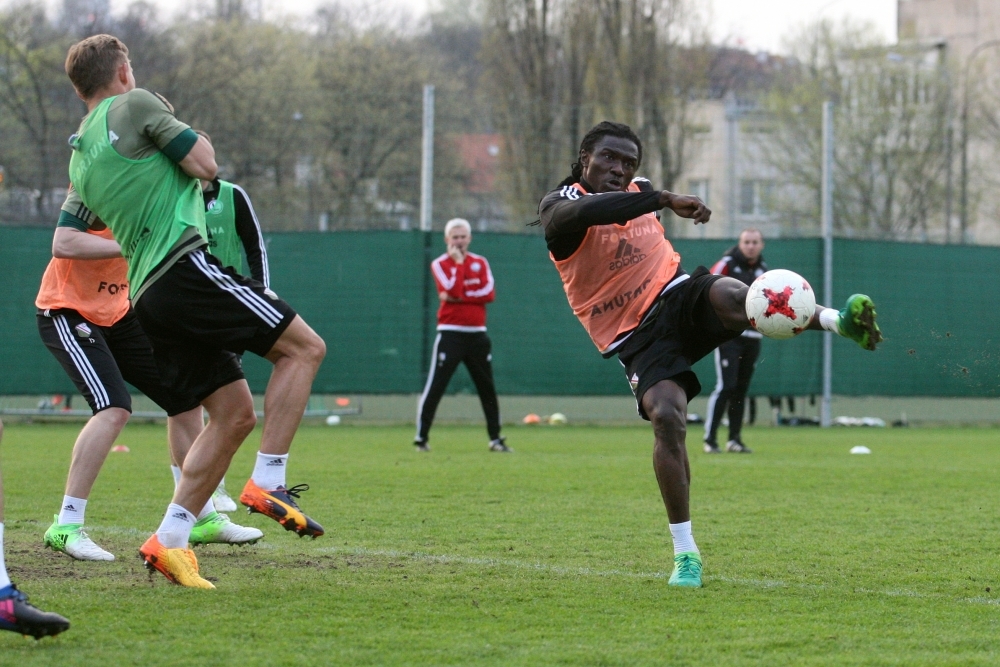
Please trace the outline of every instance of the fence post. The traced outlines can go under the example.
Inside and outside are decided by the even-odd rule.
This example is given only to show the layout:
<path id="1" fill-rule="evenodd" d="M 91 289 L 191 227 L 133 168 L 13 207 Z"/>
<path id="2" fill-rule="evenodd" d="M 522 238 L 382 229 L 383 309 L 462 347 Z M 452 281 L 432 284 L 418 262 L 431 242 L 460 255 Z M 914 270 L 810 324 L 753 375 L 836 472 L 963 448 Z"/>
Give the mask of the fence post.
<path id="1" fill-rule="evenodd" d="M 423 127 L 421 173 L 420 226 L 423 250 L 422 279 L 423 291 L 422 339 L 421 375 L 427 370 L 423 366 L 424 361 L 428 358 L 430 350 L 429 332 L 431 324 L 430 273 L 428 266 L 430 261 L 431 251 L 433 181 L 434 119 L 434 86 L 428 84 L 423 87 Z"/>
<path id="2" fill-rule="evenodd" d="M 823 241 L 823 303 L 831 307 L 833 303 L 833 155 L 834 148 L 833 115 L 833 101 L 825 101 L 823 109 L 822 143 L 823 147 L 822 170 L 822 206 L 821 217 Z M 822 378 L 821 427 L 828 428 L 831 424 L 832 380 L 832 352 L 833 340 L 831 331 L 823 331 L 823 363 Z"/>

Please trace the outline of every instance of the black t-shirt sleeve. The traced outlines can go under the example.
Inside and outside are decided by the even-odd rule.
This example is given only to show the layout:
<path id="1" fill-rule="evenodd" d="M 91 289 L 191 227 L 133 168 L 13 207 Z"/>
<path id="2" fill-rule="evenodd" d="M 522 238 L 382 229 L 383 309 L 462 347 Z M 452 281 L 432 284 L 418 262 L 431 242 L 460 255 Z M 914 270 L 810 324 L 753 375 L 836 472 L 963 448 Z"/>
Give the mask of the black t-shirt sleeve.
<path id="1" fill-rule="evenodd" d="M 233 185 L 233 192 L 235 215 L 235 225 L 237 234 L 241 240 L 253 279 L 269 287 L 269 272 L 265 244 L 257 217 L 247 194 L 241 187 Z"/>
<path id="2" fill-rule="evenodd" d="M 592 194 L 584 194 L 572 186 L 564 186 L 547 194 L 539 203 L 539 213 L 547 244 L 554 257 L 559 260 L 569 257 L 580 246 L 590 226 L 612 224 L 623 224 L 629 220 L 660 209 L 659 191 L 653 190 L 647 179 L 636 179 L 641 192 L 623 192 Z"/>

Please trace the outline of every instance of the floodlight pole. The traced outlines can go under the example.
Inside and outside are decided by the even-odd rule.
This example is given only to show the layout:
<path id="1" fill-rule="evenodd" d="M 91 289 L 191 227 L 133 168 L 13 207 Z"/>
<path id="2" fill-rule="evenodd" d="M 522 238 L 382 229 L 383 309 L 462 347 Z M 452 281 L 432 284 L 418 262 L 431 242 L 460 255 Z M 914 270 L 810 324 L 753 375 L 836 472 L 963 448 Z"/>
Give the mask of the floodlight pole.
<path id="1" fill-rule="evenodd" d="M 823 242 L 823 303 L 828 305 L 833 304 L 833 155 L 834 148 L 833 115 L 833 101 L 826 101 L 823 106 L 822 147 L 822 172 L 821 219 Z M 823 331 L 823 342 L 822 397 L 820 418 L 821 426 L 826 428 L 831 426 L 832 383 L 832 355 L 833 343 L 832 332 Z"/>

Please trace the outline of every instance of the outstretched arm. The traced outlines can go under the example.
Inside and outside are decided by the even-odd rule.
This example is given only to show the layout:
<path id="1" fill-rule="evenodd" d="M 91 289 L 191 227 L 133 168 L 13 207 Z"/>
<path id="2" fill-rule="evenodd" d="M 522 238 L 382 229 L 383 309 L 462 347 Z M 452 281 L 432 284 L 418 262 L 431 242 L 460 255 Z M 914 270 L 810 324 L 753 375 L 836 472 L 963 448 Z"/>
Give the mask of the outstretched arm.
<path id="1" fill-rule="evenodd" d="M 656 211 L 663 207 L 660 201 L 659 192 L 619 192 L 584 195 L 574 188 L 568 186 L 560 191 L 551 193 L 542 200 L 539 211 L 541 222 L 545 231 L 546 241 L 561 235 L 585 233 L 590 226 L 624 222 L 644 214 Z"/>

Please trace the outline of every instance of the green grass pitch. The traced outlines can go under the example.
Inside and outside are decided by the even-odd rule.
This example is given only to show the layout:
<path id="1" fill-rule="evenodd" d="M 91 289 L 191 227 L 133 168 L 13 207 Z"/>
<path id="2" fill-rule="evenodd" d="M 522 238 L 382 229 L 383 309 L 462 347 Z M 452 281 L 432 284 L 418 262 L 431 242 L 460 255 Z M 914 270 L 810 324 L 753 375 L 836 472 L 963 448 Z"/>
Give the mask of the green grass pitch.
<path id="1" fill-rule="evenodd" d="M 23 665 L 866 665 L 988 665 L 1000 663 L 1000 522 L 998 518 L 998 431 L 991 429 L 750 429 L 746 436 L 755 454 L 706 456 L 700 452 L 700 431 L 690 431 L 694 531 L 705 560 L 706 588 L 697 591 L 667 587 L 672 560 L 667 523 L 651 469 L 651 434 L 647 426 L 508 428 L 513 455 L 488 454 L 483 428 L 436 427 L 429 456 L 412 452 L 410 427 L 302 427 L 291 454 L 289 483 L 310 483 L 301 505 L 328 530 L 318 541 L 300 539 L 264 518 L 239 512 L 232 518 L 266 531 L 259 546 L 240 548 L 212 545 L 198 550 L 202 573 L 216 582 L 217 591 L 187 590 L 146 574 L 136 555 L 139 545 L 157 525 L 172 488 L 162 425 L 129 425 L 120 439 L 132 452 L 111 455 L 87 507 L 90 536 L 119 557 L 115 563 L 78 563 L 42 548 L 42 535 L 59 503 L 71 444 L 80 425 L 12 425 L 0 450 L 7 492 L 6 551 L 9 571 L 39 605 L 70 617 L 70 632 L 39 642 L 0 632 L 0 664 Z M 241 449 L 227 478 L 236 492 L 250 472 L 260 430 Z M 847 454 L 858 443 L 872 448 L 869 457 Z"/>

